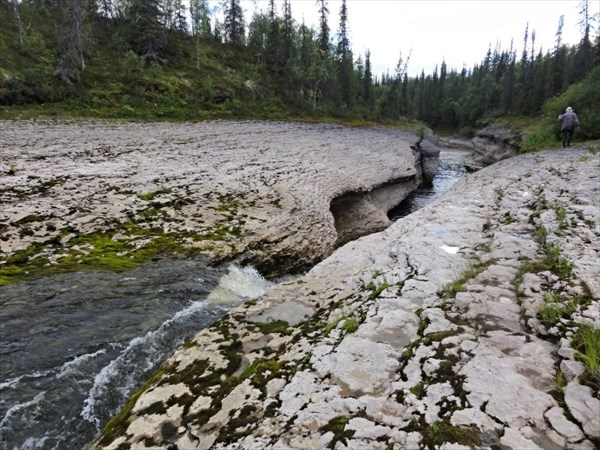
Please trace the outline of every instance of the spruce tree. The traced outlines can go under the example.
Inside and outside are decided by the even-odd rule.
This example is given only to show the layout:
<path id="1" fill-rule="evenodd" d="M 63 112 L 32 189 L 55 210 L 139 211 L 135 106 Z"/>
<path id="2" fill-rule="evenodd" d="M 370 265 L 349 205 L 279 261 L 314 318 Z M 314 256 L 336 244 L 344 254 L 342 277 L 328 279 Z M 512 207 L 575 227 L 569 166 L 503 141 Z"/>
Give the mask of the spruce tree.
<path id="1" fill-rule="evenodd" d="M 80 80 L 81 75 L 85 67 L 86 40 L 85 33 L 85 12 L 82 0 L 67 0 L 64 6 L 62 25 L 62 29 L 59 35 L 58 39 L 60 55 L 60 61 L 58 66 L 55 71 L 55 75 L 62 81 L 67 84 L 71 84 Z"/>
<path id="2" fill-rule="evenodd" d="M 225 37 L 225 41 L 232 46 L 240 47 L 245 44 L 245 27 L 242 8 L 239 0 L 225 0 L 224 3 L 224 25 L 223 23 Z"/>
<path id="3" fill-rule="evenodd" d="M 162 16 L 158 0 L 133 0 L 130 5 L 130 11 L 129 15 L 132 22 L 130 30 L 131 34 L 130 41 L 137 54 L 146 61 L 158 62 L 162 62 L 162 53 L 165 42 L 164 28 L 160 21 Z"/>
<path id="4" fill-rule="evenodd" d="M 352 81 L 352 74 L 353 70 L 352 59 L 352 52 L 351 50 L 347 24 L 348 18 L 347 1 L 343 0 L 340 11 L 340 21 L 337 38 L 338 38 L 337 51 L 337 73 L 342 103 L 346 106 L 350 106 L 353 102 Z"/>
<path id="5" fill-rule="evenodd" d="M 319 24 L 320 22 L 319 31 L 318 41 L 319 55 L 321 60 L 327 60 L 329 57 L 329 47 L 330 33 L 328 23 L 328 16 L 329 12 L 327 4 L 327 0 L 317 0 L 317 4 L 319 5 Z"/>

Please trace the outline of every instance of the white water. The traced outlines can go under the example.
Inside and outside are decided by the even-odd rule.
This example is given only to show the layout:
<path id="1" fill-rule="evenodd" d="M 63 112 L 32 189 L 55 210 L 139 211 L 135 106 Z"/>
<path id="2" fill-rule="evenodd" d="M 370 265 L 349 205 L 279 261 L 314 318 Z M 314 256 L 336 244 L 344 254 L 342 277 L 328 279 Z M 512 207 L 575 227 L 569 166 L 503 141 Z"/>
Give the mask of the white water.
<path id="1" fill-rule="evenodd" d="M 98 433 L 109 418 L 117 413 L 128 397 L 149 375 L 170 351 L 231 308 L 245 300 L 260 297 L 273 283 L 264 279 L 254 268 L 231 266 L 217 280 L 209 273 L 187 274 L 187 281 L 182 282 L 179 267 L 175 277 L 168 284 L 152 282 L 142 276 L 119 277 L 117 283 L 125 284 L 124 298 L 95 299 L 93 306 L 110 309 L 93 310 L 82 318 L 84 326 L 61 321 L 73 319 L 73 309 L 80 310 L 82 305 L 81 293 L 76 293 L 74 302 L 51 295 L 44 298 L 40 312 L 47 315 L 48 297 L 59 306 L 51 312 L 62 311 L 39 332 L 48 334 L 46 342 L 50 348 L 68 341 L 62 359 L 45 360 L 44 348 L 37 348 L 39 361 L 26 361 L 33 370 L 15 375 L 17 363 L 7 365 L 0 378 L 0 449 L 83 449 Z M 130 326 L 133 332 L 156 311 L 155 305 L 171 302 L 173 296 L 181 297 L 182 306 L 160 322 L 138 335 L 125 340 L 114 339 L 117 334 L 127 336 L 123 327 Z M 9 318 L 21 324 L 19 314 L 26 315 L 27 311 L 11 311 L 11 296 L 16 303 L 24 304 L 18 291 L 8 293 Z M 102 336 L 91 350 L 79 335 L 69 340 L 64 334 L 70 325 L 74 334 Z M 15 340 L 17 350 L 7 354 L 13 357 L 26 357 Z M 154 267 L 152 276 L 161 278 L 161 267 Z M 85 293 L 94 290 L 96 286 L 82 286 Z M 52 366 L 42 370 L 35 365 L 41 363 Z M 128 301 L 129 296 L 135 296 L 135 302 Z M 69 292 L 60 285 L 57 290 Z M 52 342 L 55 330 L 57 342 Z M 99 281 L 97 289 L 104 289 Z M 140 288 L 132 289 L 132 282 Z M 99 320 L 107 314 L 109 319 Z M 79 342 L 81 349 L 74 348 Z M 106 329 L 95 329 L 101 325 Z"/>

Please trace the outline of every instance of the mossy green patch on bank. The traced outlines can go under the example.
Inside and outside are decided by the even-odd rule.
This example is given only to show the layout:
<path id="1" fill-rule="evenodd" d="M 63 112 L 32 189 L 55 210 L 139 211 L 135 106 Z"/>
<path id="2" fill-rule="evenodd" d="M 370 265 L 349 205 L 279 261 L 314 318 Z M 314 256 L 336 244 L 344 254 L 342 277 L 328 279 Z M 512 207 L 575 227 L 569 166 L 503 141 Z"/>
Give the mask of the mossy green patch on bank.
<path id="1" fill-rule="evenodd" d="M 191 257 L 198 251 L 185 245 L 185 240 L 190 238 L 195 241 L 206 240 L 224 240 L 228 237 L 239 238 L 242 231 L 238 228 L 216 227 L 207 229 L 200 233 L 166 233 L 159 229 L 145 228 L 132 222 L 116 225 L 113 230 L 86 234 L 79 234 L 70 239 L 64 246 L 60 244 L 61 236 L 70 235 L 72 230 L 64 230 L 57 236 L 42 243 L 36 243 L 25 249 L 6 256 L 0 256 L 0 285 L 8 284 L 53 274 L 87 270 L 96 270 L 120 272 L 129 270 L 161 257 Z"/>

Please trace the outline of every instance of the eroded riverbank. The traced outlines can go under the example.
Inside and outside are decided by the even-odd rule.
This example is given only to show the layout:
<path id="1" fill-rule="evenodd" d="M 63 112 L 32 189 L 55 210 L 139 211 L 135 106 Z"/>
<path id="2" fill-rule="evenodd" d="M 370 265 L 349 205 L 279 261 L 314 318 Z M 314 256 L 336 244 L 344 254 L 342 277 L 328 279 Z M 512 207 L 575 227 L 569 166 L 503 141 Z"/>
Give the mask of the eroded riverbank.
<path id="1" fill-rule="evenodd" d="M 600 440 L 598 374 L 582 355 L 595 351 L 600 325 L 599 300 L 600 213 L 600 157 L 581 148 L 522 156 L 497 163 L 457 183 L 443 198 L 377 233 L 343 246 L 297 281 L 276 286 L 255 302 L 248 302 L 196 336 L 174 354 L 107 428 L 94 449 L 167 447 L 183 449 L 233 448 L 311 448 L 402 449 L 431 448 L 594 449 Z"/>
<path id="2" fill-rule="evenodd" d="M 351 194 L 362 195 L 384 186 L 397 203 L 421 182 L 421 152 L 412 149 L 420 139 L 407 133 L 373 128 L 359 129 L 336 126 L 261 122 L 159 123 L 114 122 L 89 120 L 70 123 L 0 121 L 0 150 L 2 154 L 0 196 L 3 206 L 0 216 L 2 262 L 0 283 L 32 274 L 95 267 L 124 270 L 168 251 L 179 256 L 199 253 L 214 263 L 232 258 L 255 265 L 264 273 L 275 275 L 308 267 L 333 251 L 339 234 L 330 208 L 334 199 Z M 364 209 L 373 218 L 361 225 L 363 233 L 382 229 L 389 224 L 384 208 L 391 208 L 389 198 L 361 198 L 358 210 Z"/>
<path id="3" fill-rule="evenodd" d="M 31 275 L 59 273 L 2 289 L 2 389 L 0 437 L 6 448 L 80 448 L 93 437 L 140 380 L 168 351 L 219 316 L 244 295 L 216 305 L 209 300 L 221 271 L 200 260 L 157 261 L 125 273 L 61 272 L 97 269 L 125 270 L 174 250 L 174 256 L 201 254 L 211 263 L 230 258 L 263 262 L 274 273 L 301 266 L 330 252 L 338 239 L 340 220 L 330 206 L 338 196 L 350 195 L 374 217 L 358 224 L 347 214 L 344 228 L 357 236 L 390 224 L 385 213 L 414 189 L 422 177 L 421 155 L 414 147 L 417 137 L 383 130 L 357 130 L 326 126 L 229 122 L 206 124 L 146 124 L 86 121 L 73 123 L 3 122 L 1 202 L 1 275 L 9 282 Z M 308 226 L 320 221 L 321 235 L 314 235 Z M 296 243 L 305 258 L 299 258 Z"/>

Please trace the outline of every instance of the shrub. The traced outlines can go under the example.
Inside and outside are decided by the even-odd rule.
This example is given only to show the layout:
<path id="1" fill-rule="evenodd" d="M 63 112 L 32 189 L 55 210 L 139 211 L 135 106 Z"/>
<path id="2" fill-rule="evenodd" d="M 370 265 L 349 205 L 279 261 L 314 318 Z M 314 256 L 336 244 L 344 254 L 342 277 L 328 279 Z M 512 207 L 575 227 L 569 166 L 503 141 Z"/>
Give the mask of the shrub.
<path id="1" fill-rule="evenodd" d="M 565 93 L 548 101 L 544 107 L 544 115 L 550 119 L 555 119 L 565 111 L 566 107 L 571 106 L 577 114 L 580 122 L 580 126 L 576 133 L 576 137 L 584 139 L 596 139 L 600 138 L 600 127 L 597 126 L 600 122 L 600 95 L 598 95 L 598 86 L 600 86 L 600 66 L 596 66 L 592 71 L 583 81 L 574 84 L 569 87 Z M 556 120 L 553 129 L 555 134 L 559 135 L 559 127 Z"/>

